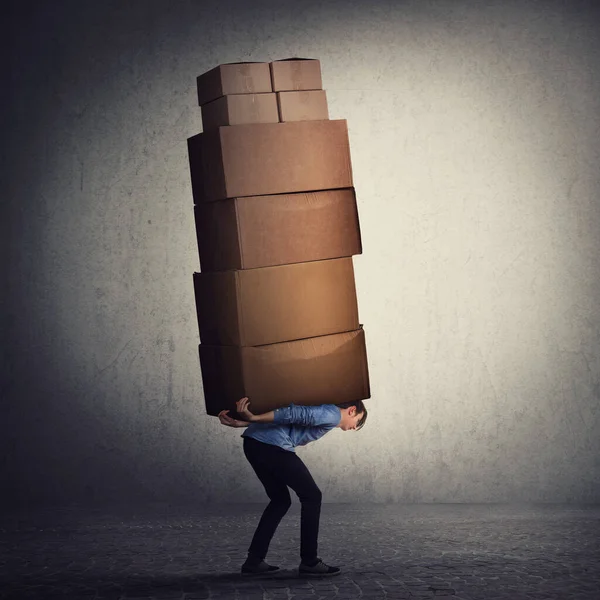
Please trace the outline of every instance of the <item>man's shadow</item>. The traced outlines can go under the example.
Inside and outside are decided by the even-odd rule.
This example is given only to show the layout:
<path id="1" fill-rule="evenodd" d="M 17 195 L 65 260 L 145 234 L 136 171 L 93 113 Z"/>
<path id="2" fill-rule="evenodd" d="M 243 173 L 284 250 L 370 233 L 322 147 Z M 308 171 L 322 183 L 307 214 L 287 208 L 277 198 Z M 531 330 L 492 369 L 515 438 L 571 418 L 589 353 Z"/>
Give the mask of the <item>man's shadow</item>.
<path id="1" fill-rule="evenodd" d="M 282 581 L 286 581 L 286 587 L 305 586 L 307 578 L 298 574 L 298 569 L 280 569 L 277 573 L 245 576 L 238 571 L 214 573 L 204 573 L 200 570 L 196 575 L 167 575 L 155 577 L 144 575 L 130 575 L 119 573 L 113 576 L 109 573 L 67 573 L 29 577 L 23 581 L 3 581 L 3 597 L 18 597 L 36 599 L 78 597 L 84 589 L 88 591 L 85 597 L 89 596 L 89 590 L 95 590 L 103 599 L 119 598 L 124 595 L 137 598 L 165 596 L 175 592 L 191 594 L 197 599 L 208 598 L 215 592 L 233 591 L 234 588 L 243 587 L 245 592 L 252 593 L 254 587 L 259 591 L 270 587 L 270 581 L 273 588 L 282 588 Z"/>

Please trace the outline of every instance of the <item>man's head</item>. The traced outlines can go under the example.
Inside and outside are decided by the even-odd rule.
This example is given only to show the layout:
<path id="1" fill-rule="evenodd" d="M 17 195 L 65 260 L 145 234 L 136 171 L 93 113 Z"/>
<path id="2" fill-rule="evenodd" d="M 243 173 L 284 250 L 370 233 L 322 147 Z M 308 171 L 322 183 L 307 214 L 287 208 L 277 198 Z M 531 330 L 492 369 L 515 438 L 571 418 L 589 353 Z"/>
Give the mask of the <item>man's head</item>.
<path id="1" fill-rule="evenodd" d="M 357 430 L 363 427 L 367 417 L 367 411 L 361 399 L 356 401 L 338 404 L 337 405 L 341 412 L 341 419 L 338 427 L 344 431 L 353 430 Z"/>

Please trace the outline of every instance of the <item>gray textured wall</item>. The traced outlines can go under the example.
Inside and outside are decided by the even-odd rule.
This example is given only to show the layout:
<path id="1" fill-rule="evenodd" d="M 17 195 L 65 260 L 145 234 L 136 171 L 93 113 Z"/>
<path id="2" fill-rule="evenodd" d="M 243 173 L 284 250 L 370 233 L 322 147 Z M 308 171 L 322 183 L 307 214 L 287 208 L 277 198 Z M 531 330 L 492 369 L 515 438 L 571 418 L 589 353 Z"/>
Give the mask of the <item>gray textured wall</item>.
<path id="1" fill-rule="evenodd" d="M 359 2 L 255 2 L 238 9 L 228 0 L 211 6 L 187 0 L 131 2 L 13 3 L 10 95 L 3 125 L 2 282 L 2 403 L 0 445 L 4 501 L 59 502 L 168 500 L 223 501 L 267 499 L 242 453 L 240 434 L 204 414 L 191 274 L 198 268 L 186 139 L 202 129 L 195 94 L 195 76 L 222 62 L 304 56 L 320 58 L 332 118 L 348 119 L 364 249 L 354 260 L 361 321 L 366 329 L 372 388 L 368 425 L 360 433 L 335 431 L 298 453 L 313 471 L 327 501 L 459 502 L 464 501 L 600 501 L 600 179 L 600 49 L 597 11 L 591 2 Z"/>

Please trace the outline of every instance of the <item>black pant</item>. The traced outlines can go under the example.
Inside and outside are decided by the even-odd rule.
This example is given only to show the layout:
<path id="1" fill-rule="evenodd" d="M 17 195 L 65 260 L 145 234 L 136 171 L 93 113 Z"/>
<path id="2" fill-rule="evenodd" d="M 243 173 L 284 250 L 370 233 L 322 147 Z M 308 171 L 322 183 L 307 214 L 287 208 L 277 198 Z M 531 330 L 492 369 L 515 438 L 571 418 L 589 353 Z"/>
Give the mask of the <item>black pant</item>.
<path id="1" fill-rule="evenodd" d="M 243 445 L 244 453 L 265 489 L 270 501 L 262 515 L 248 551 L 249 558 L 262 561 L 266 556 L 271 540 L 281 520 L 291 505 L 291 501 L 288 486 L 296 493 L 301 503 L 301 534 L 300 557 L 305 562 L 314 562 L 317 558 L 318 534 L 322 494 L 305 464 L 295 453 L 274 445 L 261 442 L 252 438 L 244 437 Z"/>

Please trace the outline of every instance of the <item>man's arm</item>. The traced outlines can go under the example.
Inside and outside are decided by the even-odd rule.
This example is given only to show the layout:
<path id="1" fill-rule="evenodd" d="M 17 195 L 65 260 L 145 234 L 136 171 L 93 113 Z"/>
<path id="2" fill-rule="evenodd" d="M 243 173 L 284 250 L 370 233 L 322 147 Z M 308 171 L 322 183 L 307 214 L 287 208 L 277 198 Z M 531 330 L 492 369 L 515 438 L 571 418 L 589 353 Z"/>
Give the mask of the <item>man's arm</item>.
<path id="1" fill-rule="evenodd" d="M 250 403 L 248 398 L 245 397 L 236 402 L 237 412 L 251 423 L 297 424 L 304 426 L 335 426 L 339 423 L 341 415 L 339 408 L 334 405 L 306 406 L 297 406 L 292 403 L 289 406 L 283 407 L 258 415 L 251 412 L 248 407 Z"/>
<path id="2" fill-rule="evenodd" d="M 252 419 L 251 420 L 252 422 L 265 423 L 269 423 L 274 421 L 274 411 L 269 411 L 269 412 L 258 415 L 253 415 Z M 250 424 L 249 422 L 248 425 Z"/>
<path id="3" fill-rule="evenodd" d="M 324 405 L 314 406 L 294 405 L 292 402 L 289 406 L 283 407 L 277 409 L 271 413 L 266 413 L 260 417 L 266 417 L 273 413 L 273 421 L 277 424 L 295 424 L 308 427 L 311 426 L 335 426 L 339 423 L 341 416 L 340 409 L 334 405 Z"/>
<path id="4" fill-rule="evenodd" d="M 243 421 L 231 418 L 227 413 L 230 412 L 227 410 L 222 410 L 218 415 L 220 422 L 224 425 L 236 428 L 247 427 L 251 424 L 247 421 Z"/>

